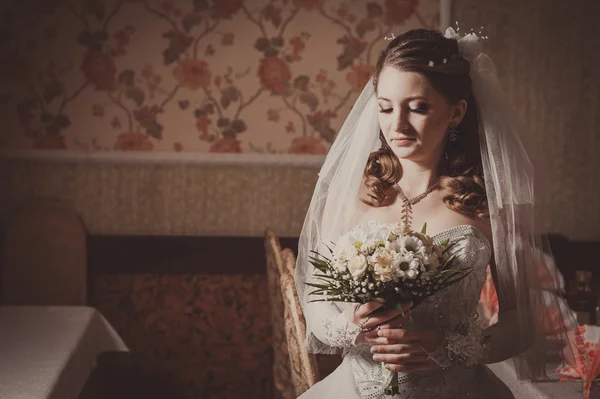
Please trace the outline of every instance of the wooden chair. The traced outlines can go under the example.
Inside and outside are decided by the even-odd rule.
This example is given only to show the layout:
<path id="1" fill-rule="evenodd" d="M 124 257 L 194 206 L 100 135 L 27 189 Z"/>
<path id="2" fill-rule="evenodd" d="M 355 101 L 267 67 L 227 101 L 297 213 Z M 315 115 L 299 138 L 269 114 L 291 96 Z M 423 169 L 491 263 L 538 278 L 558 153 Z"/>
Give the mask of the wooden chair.
<path id="1" fill-rule="evenodd" d="M 61 200 L 44 198 L 35 200 L 24 206 L 9 223 L 3 246 L 2 286 L 0 300 L 3 305 L 87 305 L 87 271 L 86 230 L 80 218 L 73 208 Z"/>
<path id="2" fill-rule="evenodd" d="M 298 397 L 316 383 L 319 379 L 318 367 L 316 358 L 314 354 L 309 354 L 304 348 L 303 344 L 306 331 L 306 326 L 299 299 L 297 295 L 293 277 L 287 270 L 294 270 L 295 260 L 295 255 L 291 250 L 286 248 L 282 251 L 282 255 L 285 271 L 281 276 L 281 287 L 284 301 L 285 329 L 291 368 L 291 375 L 296 397 Z"/>
<path id="3" fill-rule="evenodd" d="M 296 398 L 291 375 L 288 349 L 285 332 L 284 311 L 284 305 L 280 283 L 280 278 L 283 267 L 281 248 L 279 240 L 275 233 L 268 229 L 265 232 L 264 244 L 265 248 L 270 308 L 273 340 L 272 344 L 274 355 L 273 363 L 274 397 L 277 399 L 291 399 Z"/>

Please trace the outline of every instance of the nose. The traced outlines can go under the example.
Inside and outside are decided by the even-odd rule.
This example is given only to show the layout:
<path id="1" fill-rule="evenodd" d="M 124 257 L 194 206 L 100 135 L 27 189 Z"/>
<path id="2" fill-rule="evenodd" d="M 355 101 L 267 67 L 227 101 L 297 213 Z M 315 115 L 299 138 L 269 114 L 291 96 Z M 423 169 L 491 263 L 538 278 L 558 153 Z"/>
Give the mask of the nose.
<path id="1" fill-rule="evenodd" d="M 400 110 L 396 113 L 394 113 L 393 118 L 392 127 L 393 131 L 398 132 L 404 131 L 407 129 L 408 123 L 406 116 L 406 112 Z"/>

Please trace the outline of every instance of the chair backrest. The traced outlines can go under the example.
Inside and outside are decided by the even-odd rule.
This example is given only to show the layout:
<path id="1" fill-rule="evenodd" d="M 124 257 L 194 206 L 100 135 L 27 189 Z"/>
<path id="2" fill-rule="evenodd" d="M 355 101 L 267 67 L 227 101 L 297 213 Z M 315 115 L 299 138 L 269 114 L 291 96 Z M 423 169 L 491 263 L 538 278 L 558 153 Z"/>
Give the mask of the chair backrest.
<path id="1" fill-rule="evenodd" d="M 87 267 L 86 232 L 82 221 L 72 207 L 60 200 L 43 198 L 34 200 L 23 207 L 10 222 L 6 234 L 3 250 L 0 304 L 5 305 L 87 305 Z"/>
<path id="2" fill-rule="evenodd" d="M 306 325 L 292 275 L 287 272 L 283 272 L 281 278 L 281 286 L 284 300 L 285 310 L 285 330 L 291 367 L 292 382 L 295 389 L 296 398 L 316 383 L 319 379 L 317 361 L 314 354 L 309 354 L 304 348 L 304 339 L 306 331 Z M 282 251 L 284 265 L 290 270 L 294 269 L 296 259 L 294 254 L 291 250 L 286 248 Z"/>
<path id="3" fill-rule="evenodd" d="M 264 241 L 266 260 L 267 273 L 272 330 L 273 364 L 274 394 L 276 399 L 289 399 L 296 398 L 291 376 L 289 357 L 286 337 L 285 335 L 284 306 L 280 281 L 280 276 L 283 269 L 282 254 L 280 243 L 278 238 L 275 233 L 268 229 L 265 232 L 265 237 Z"/>

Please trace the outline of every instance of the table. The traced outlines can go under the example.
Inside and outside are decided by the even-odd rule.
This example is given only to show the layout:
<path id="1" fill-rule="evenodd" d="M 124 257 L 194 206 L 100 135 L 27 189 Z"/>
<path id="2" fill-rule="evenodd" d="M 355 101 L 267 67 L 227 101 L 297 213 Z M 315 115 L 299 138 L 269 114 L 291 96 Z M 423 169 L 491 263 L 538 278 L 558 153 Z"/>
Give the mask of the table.
<path id="1" fill-rule="evenodd" d="M 94 308 L 81 306 L 0 306 L 0 399 L 76 399 L 83 387 L 91 371 L 96 366 L 96 356 L 105 351 L 129 351 L 123 341 L 101 314 Z"/>
<path id="2" fill-rule="evenodd" d="M 538 382 L 522 381 L 517 379 L 512 358 L 501 362 L 487 365 L 487 367 L 511 389 L 515 399 L 579 399 L 583 398 L 583 385 L 581 381 L 570 381 L 560 382 L 556 371 L 556 366 L 549 366 L 547 374 L 550 379 L 549 381 Z M 594 393 L 589 398 L 595 398 Z"/>

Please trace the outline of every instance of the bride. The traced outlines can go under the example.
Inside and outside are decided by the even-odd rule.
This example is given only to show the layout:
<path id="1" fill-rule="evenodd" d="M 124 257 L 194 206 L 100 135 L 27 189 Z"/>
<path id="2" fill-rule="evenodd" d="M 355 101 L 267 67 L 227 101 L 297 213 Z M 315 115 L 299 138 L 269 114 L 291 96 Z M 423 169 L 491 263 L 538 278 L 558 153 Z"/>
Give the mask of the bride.
<path id="1" fill-rule="evenodd" d="M 391 398 L 384 392 L 392 377 L 398 380 L 397 398 L 466 398 L 513 397 L 509 389 L 484 365 L 514 358 L 520 378 L 536 379 L 544 375 L 546 315 L 556 297 L 544 295 L 555 287 L 536 285 L 545 245 L 533 228 L 533 192 L 532 169 L 517 132 L 519 126 L 499 88 L 491 60 L 481 52 L 476 34 L 461 36 L 449 28 L 444 35 L 436 31 L 416 29 L 393 38 L 378 59 L 375 70 L 335 140 L 321 170 L 301 234 L 295 279 L 307 324 L 305 347 L 311 353 L 343 354 L 343 362 L 333 373 L 303 394 L 300 398 Z M 450 250 L 457 254 L 458 265 L 474 268 L 466 278 L 412 308 L 408 302 L 403 316 L 397 309 L 384 310 L 379 303 L 312 302 L 305 284 L 314 280 L 314 269 L 308 260 L 312 249 L 324 254 L 324 247 L 357 225 L 394 225 L 400 221 L 418 231 L 427 222 L 427 232 L 437 244 L 447 239 L 458 243 Z M 478 317 L 477 305 L 489 265 L 499 297 L 499 321 L 490 326 Z M 564 320 L 550 333 L 559 340 L 564 335 Z"/>

